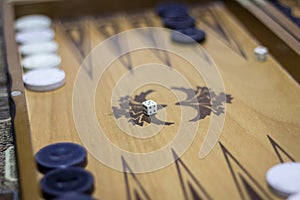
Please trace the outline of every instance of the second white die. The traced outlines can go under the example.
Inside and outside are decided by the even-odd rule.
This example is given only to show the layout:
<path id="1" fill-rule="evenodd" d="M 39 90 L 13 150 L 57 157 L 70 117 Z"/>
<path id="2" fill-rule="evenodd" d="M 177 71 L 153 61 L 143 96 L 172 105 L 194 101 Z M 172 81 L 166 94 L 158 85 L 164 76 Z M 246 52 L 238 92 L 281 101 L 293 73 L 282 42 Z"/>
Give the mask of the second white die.
<path id="1" fill-rule="evenodd" d="M 155 101 L 151 100 L 146 100 L 148 101 L 144 101 L 142 104 L 143 106 L 143 110 L 144 114 L 148 115 L 150 115 L 148 116 L 153 115 L 157 113 L 157 103 Z"/>

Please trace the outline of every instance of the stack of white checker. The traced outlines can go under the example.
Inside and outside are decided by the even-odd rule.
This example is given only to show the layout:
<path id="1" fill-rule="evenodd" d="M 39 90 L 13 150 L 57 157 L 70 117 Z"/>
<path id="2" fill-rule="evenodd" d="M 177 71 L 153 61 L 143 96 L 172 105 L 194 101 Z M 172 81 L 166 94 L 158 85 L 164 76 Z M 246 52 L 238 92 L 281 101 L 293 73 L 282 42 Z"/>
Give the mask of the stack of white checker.
<path id="1" fill-rule="evenodd" d="M 286 197 L 287 199 L 288 200 L 300 200 L 300 162 L 287 162 L 289 163 L 284 163 L 278 164 L 272 167 L 267 171 L 266 176 L 266 180 L 268 184 L 273 191 L 277 194 L 282 197 Z"/>
<path id="2" fill-rule="evenodd" d="M 61 61 L 61 57 L 57 53 L 58 48 L 58 44 L 54 41 L 55 31 L 51 28 L 52 20 L 48 17 L 44 15 L 27 15 L 29 16 L 24 16 L 16 20 L 15 24 L 16 34 L 16 40 L 19 45 L 19 51 L 22 57 L 21 62 L 22 66 L 24 70 L 23 81 L 27 89 L 34 91 L 48 91 L 52 90 L 57 89 L 63 86 L 65 82 L 65 72 L 60 69 Z"/>

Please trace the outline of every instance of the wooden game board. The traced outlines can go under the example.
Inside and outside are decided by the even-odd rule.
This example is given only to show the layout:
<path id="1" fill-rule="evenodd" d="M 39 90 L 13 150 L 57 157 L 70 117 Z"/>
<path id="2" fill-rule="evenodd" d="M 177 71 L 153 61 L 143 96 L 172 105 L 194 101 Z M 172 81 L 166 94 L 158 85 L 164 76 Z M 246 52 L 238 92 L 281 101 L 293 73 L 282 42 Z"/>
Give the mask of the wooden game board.
<path id="1" fill-rule="evenodd" d="M 111 36 L 124 31 L 142 27 L 162 27 L 161 19 L 155 15 L 153 8 L 134 11 L 125 11 L 94 15 L 87 15 L 76 18 L 55 18 L 54 27 L 62 61 L 62 67 L 67 76 L 65 87 L 52 92 L 39 93 L 21 89 L 21 69 L 18 63 L 18 55 L 12 37 L 7 39 L 10 45 L 8 50 L 9 66 L 14 79 L 14 88 L 22 91 L 25 96 L 14 97 L 19 114 L 16 118 L 16 135 L 21 187 L 24 199 L 38 199 L 38 182 L 42 176 L 35 168 L 32 156 L 41 148 L 52 143 L 64 141 L 74 142 L 84 145 L 89 152 L 87 169 L 95 176 L 95 189 L 93 196 L 98 199 L 279 199 L 268 187 L 265 181 L 265 173 L 272 166 L 281 162 L 300 161 L 300 120 L 300 89 L 298 84 L 270 54 L 265 62 L 259 62 L 254 59 L 253 49 L 261 44 L 231 12 L 223 2 L 212 2 L 204 4 L 191 4 L 190 13 L 197 21 L 197 26 L 205 30 L 207 37 L 202 46 L 174 44 L 166 32 L 159 37 L 155 34 L 143 39 L 132 42 L 132 38 L 120 43 L 116 42 L 103 49 L 101 43 Z M 183 131 L 185 135 L 181 135 L 182 146 L 170 146 L 157 157 L 152 160 L 141 160 L 126 155 L 128 152 L 141 153 L 156 151 L 166 146 Z M 146 99 L 155 99 L 160 106 L 159 114 L 150 118 L 141 114 L 140 103 Z M 122 50 L 143 43 L 150 43 L 183 53 L 153 49 L 136 49 L 120 57 L 115 56 Z M 225 94 L 214 84 L 208 85 L 205 68 L 209 71 L 215 68 L 219 71 L 214 75 L 221 78 Z M 220 133 L 217 127 L 210 132 L 210 123 L 214 120 L 225 121 Z M 112 147 L 106 148 L 105 137 L 123 152 L 117 155 Z M 106 68 L 104 60 L 109 56 L 116 57 Z M 192 65 L 190 60 L 200 63 L 201 67 Z M 101 126 L 103 137 L 97 132 Z M 104 165 L 100 158 L 104 158 L 108 162 Z M 85 93 L 93 87 L 93 93 Z M 7 5 L 7 16 L 11 11 Z M 7 33 L 13 33 L 12 29 L 7 29 Z M 103 68 L 103 75 L 98 75 Z M 89 112 L 92 105 L 94 112 Z M 27 109 L 29 121 L 26 120 Z M 92 49 L 94 53 L 88 56 Z M 170 163 L 164 162 L 173 159 Z M 83 85 L 82 80 L 87 80 Z"/>

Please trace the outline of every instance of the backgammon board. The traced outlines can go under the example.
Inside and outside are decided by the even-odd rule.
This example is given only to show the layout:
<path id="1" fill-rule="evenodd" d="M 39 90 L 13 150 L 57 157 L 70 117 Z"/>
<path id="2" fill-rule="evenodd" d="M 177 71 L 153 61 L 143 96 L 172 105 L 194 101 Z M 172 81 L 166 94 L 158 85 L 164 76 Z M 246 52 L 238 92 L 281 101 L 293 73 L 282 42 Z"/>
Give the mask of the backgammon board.
<path id="1" fill-rule="evenodd" d="M 274 199 L 281 199 L 271 191 L 265 180 L 265 172 L 276 163 L 300 161 L 300 102 L 300 89 L 297 79 L 299 75 L 299 64 L 292 59 L 282 63 L 282 58 L 276 57 L 279 53 L 292 55 L 299 60 L 299 40 L 292 44 L 275 34 L 269 26 L 265 36 L 257 38 L 258 32 L 251 32 L 257 22 L 259 28 L 265 23 L 253 13 L 254 7 L 249 8 L 250 3 L 230 1 L 209 1 L 187 2 L 190 15 L 196 19 L 196 26 L 204 30 L 206 34 L 206 40 L 200 44 L 180 44 L 171 40 L 171 31 L 163 27 L 162 19 L 155 13 L 154 7 L 157 2 L 140 2 L 141 6 L 136 2 L 123 5 L 125 9 L 112 6 L 105 10 L 102 5 L 101 12 L 97 12 L 91 6 L 91 13 L 86 12 L 89 7 L 83 8 L 85 3 L 81 2 L 83 13 L 71 13 L 71 9 L 67 6 L 64 15 L 62 10 L 73 0 L 42 3 L 10 3 L 4 3 L 4 21 L 8 67 L 12 77 L 12 92 L 20 91 L 13 98 L 16 109 L 16 116 L 14 121 L 16 148 L 19 175 L 20 195 L 22 199 L 42 199 L 39 182 L 43 175 L 38 172 L 34 159 L 35 153 L 46 145 L 59 142 L 74 142 L 82 145 L 88 150 L 88 163 L 86 167 L 94 176 L 95 186 L 92 196 L 98 199 Z M 13 22 L 16 17 L 39 12 L 52 16 L 56 42 L 60 45 L 58 52 L 62 59 L 62 68 L 66 73 L 66 83 L 62 88 L 48 92 L 35 92 L 25 89 L 22 82 L 22 70 L 14 37 Z M 149 99 L 155 100 L 158 105 L 158 113 L 153 116 L 146 116 L 142 110 L 142 102 Z M 252 50 L 259 45 L 264 45 L 271 49 L 265 62 L 256 61 Z M 80 10 L 78 1 L 74 1 L 74 12 Z M 264 37 L 276 38 L 273 46 Z M 249 24 L 245 23 L 244 13 L 248 18 Z M 298 35 L 300 31 L 295 29 Z"/>

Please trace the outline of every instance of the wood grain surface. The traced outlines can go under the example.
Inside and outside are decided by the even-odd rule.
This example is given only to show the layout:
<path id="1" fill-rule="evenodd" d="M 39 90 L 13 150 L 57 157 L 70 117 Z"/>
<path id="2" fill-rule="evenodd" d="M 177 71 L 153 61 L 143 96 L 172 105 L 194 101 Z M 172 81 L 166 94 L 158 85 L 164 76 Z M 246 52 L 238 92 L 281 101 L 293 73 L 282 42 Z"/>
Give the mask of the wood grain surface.
<path id="1" fill-rule="evenodd" d="M 98 16 L 89 16 L 67 20 L 57 19 L 53 24 L 56 34 L 55 38 L 59 45 L 59 53 L 62 58 L 62 68 L 66 73 L 66 85 L 60 89 L 50 92 L 39 93 L 25 90 L 34 153 L 48 144 L 65 141 L 74 142 L 85 145 L 89 152 L 87 169 L 95 176 L 95 189 L 93 196 L 98 199 L 257 199 L 279 199 L 268 187 L 265 181 L 265 173 L 272 166 L 281 162 L 300 161 L 300 125 L 299 121 L 300 113 L 300 87 L 269 53 L 266 62 L 256 62 L 252 50 L 260 44 L 226 8 L 221 2 L 208 4 L 191 6 L 189 12 L 197 20 L 196 25 L 207 33 L 206 41 L 202 45 L 203 51 L 194 46 L 176 44 L 163 34 L 160 41 L 167 47 L 173 47 L 182 53 L 181 55 L 156 49 L 139 49 L 118 57 L 104 70 L 102 75 L 97 77 L 97 72 L 104 67 L 104 60 L 109 56 L 117 55 L 121 48 L 133 45 L 136 41 L 130 40 L 100 51 L 102 41 L 117 33 L 140 27 L 162 27 L 161 19 L 155 15 L 154 10 L 142 10 L 138 12 L 122 12 Z M 91 121 L 101 127 L 106 139 L 124 152 L 145 153 L 159 150 L 175 138 L 177 133 L 183 126 L 186 136 L 181 139 L 184 145 L 194 130 L 195 134 L 189 147 L 182 153 L 177 152 L 177 147 L 170 148 L 159 156 L 157 160 L 142 161 L 113 153 L 113 149 L 106 147 L 95 126 L 88 126 Z M 191 55 L 204 66 L 218 69 L 225 89 L 225 95 L 216 88 L 207 86 L 205 72 L 199 73 L 195 67 L 183 57 L 187 51 Z M 148 118 L 141 113 L 140 104 L 145 99 L 155 99 L 161 108 L 156 116 Z M 225 118 L 221 134 L 214 146 L 209 139 L 215 136 L 207 135 L 212 119 Z M 159 169 L 145 173 L 134 173 L 145 166 L 152 166 L 152 161 L 158 165 L 172 158 L 172 163 Z M 93 81 L 78 86 L 82 70 L 86 77 L 91 76 Z M 116 170 L 100 161 L 99 157 L 105 158 L 123 170 Z M 78 89 L 82 94 L 80 101 L 73 98 Z M 93 90 L 94 95 L 85 96 L 85 90 Z M 196 97 L 189 99 L 190 92 Z M 92 114 L 87 108 L 94 107 Z M 86 127 L 84 133 L 79 127 Z M 150 36 L 145 41 L 152 41 Z M 133 83 L 144 83 L 138 86 Z"/>
<path id="2" fill-rule="evenodd" d="M 266 46 L 268 46 L 270 51 L 277 60 L 293 77 L 299 84 L 300 80 L 300 74 L 295 64 L 299 62 L 300 56 L 299 42 L 300 30 L 295 23 L 293 23 L 289 16 L 284 14 L 271 3 L 265 0 L 261 1 L 239 0 L 239 1 L 244 9 L 242 9 L 238 6 L 233 6 L 234 13 L 238 16 L 240 20 L 244 23 L 254 36 L 259 40 Z M 282 5 L 291 8 L 291 16 L 299 17 L 298 10 L 299 12 L 299 7 L 297 1 L 284 0 L 277 2 Z M 247 13 L 250 12 L 251 14 Z"/>

